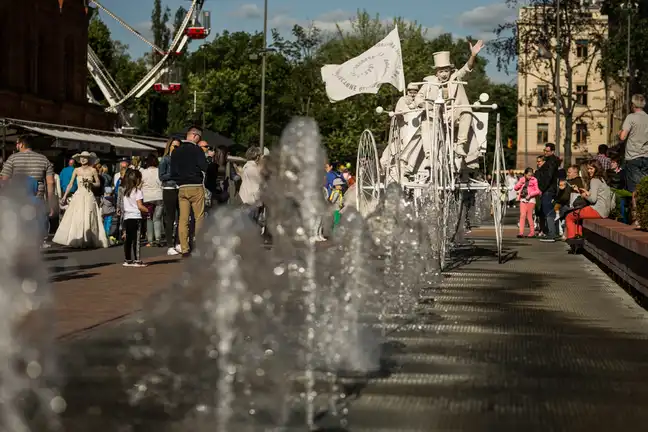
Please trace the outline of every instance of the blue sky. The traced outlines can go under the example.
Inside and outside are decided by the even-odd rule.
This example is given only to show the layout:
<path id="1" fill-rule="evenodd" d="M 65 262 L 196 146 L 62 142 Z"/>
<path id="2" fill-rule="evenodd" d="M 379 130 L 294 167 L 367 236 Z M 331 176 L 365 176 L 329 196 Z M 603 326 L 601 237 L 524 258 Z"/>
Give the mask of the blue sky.
<path id="1" fill-rule="evenodd" d="M 321 29 L 334 29 L 337 23 L 344 27 L 353 16 L 358 9 L 365 9 L 372 14 L 378 14 L 385 19 L 400 16 L 407 20 L 416 21 L 428 30 L 428 35 L 432 36 L 444 32 L 450 32 L 454 35 L 480 37 L 486 40 L 493 37 L 492 30 L 497 24 L 510 20 L 514 13 L 504 5 L 504 0 L 471 0 L 451 1 L 429 0 L 345 0 L 314 1 L 310 0 L 269 0 L 269 26 L 286 32 L 295 24 L 307 25 L 312 22 Z M 249 31 L 261 30 L 263 26 L 263 0 L 206 0 L 204 9 L 212 12 L 212 30 L 215 32 L 244 30 Z M 104 6 L 146 35 L 148 31 L 153 0 L 101 0 Z M 147 46 L 105 14 L 99 14 L 113 32 L 113 37 L 129 45 L 132 54 L 137 57 L 147 50 Z M 511 82 L 515 78 L 496 71 L 495 62 L 491 60 L 488 70 L 490 76 L 497 82 Z M 178 7 L 182 5 L 186 7 L 190 4 L 189 0 L 163 0 L 163 4 L 169 6 L 173 14 Z"/>

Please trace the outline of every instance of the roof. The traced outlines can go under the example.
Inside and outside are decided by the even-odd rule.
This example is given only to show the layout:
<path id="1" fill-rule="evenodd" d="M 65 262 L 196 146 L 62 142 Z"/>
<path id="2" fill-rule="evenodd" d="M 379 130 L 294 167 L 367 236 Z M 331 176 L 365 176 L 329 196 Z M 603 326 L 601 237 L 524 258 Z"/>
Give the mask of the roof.
<path id="1" fill-rule="evenodd" d="M 24 133 L 25 130 L 38 134 L 47 136 L 66 141 L 82 142 L 100 145 L 109 145 L 115 148 L 137 152 L 146 152 L 165 147 L 166 139 L 161 138 L 122 134 L 114 132 L 89 129 L 43 123 L 8 118 L 0 120 L 0 136 L 11 142 L 16 140 L 19 135 Z"/>

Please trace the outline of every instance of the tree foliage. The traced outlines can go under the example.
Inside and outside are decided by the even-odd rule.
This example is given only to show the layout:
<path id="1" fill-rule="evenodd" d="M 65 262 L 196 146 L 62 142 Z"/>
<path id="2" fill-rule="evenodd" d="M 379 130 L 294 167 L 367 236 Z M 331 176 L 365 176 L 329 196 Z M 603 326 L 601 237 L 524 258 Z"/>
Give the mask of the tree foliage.
<path id="1" fill-rule="evenodd" d="M 645 30 L 648 26 L 648 3 L 624 0 L 605 0 L 602 12 L 609 16 L 610 26 L 609 37 L 602 46 L 602 55 L 601 68 L 604 76 L 617 82 L 623 87 L 626 83 L 626 79 L 630 78 L 632 93 L 644 93 L 648 87 L 648 34 Z M 628 34 L 628 24 L 630 24 L 630 34 Z M 630 63 L 628 66 L 628 54 L 630 59 Z M 635 2 L 639 7 L 634 7 Z"/>
<path id="2" fill-rule="evenodd" d="M 604 127 L 597 120 L 605 109 L 594 109 L 587 103 L 583 104 L 582 95 L 577 92 L 576 83 L 589 83 L 586 93 L 590 99 L 605 91 L 605 87 L 598 78 L 600 74 L 599 64 L 601 56 L 601 49 L 607 37 L 607 22 L 594 19 L 591 10 L 582 7 L 582 0 L 560 0 L 560 26 L 557 19 L 556 0 L 505 0 L 508 6 L 515 9 L 525 6 L 519 20 L 507 22 L 496 29 L 497 39 L 490 44 L 490 51 L 498 57 L 498 69 L 507 70 L 515 63 L 518 73 L 527 75 L 542 83 L 543 87 L 547 89 L 547 94 L 538 94 L 538 88 L 532 89 L 525 95 L 520 96 L 519 103 L 531 107 L 541 114 L 555 113 L 556 99 L 559 101 L 560 115 L 564 119 L 565 129 L 561 134 L 564 140 L 564 156 L 566 160 L 571 160 L 573 130 L 575 124 L 584 123 L 588 125 L 588 129 Z M 558 88 L 556 78 L 556 74 L 560 74 L 560 83 Z M 593 82 L 598 82 L 600 88 L 591 87 Z"/>
<path id="3" fill-rule="evenodd" d="M 267 54 L 265 143 L 271 147 L 277 142 L 284 127 L 293 116 L 312 116 L 317 120 L 330 157 L 335 160 L 354 161 L 359 137 L 364 129 L 372 129 L 379 145 L 387 141 L 390 118 L 375 113 L 376 106 L 392 109 L 401 94 L 390 86 L 384 85 L 377 95 L 362 94 L 337 103 L 329 102 L 319 69 L 326 64 L 340 64 L 368 49 L 385 36 L 397 24 L 402 42 L 406 82 L 419 81 L 433 73 L 432 54 L 437 51 L 450 50 L 455 64 L 462 65 L 471 55 L 468 40 L 454 39 L 447 33 L 432 40 L 420 25 L 398 19 L 388 22 L 360 11 L 349 32 L 341 29 L 327 35 L 315 27 L 294 26 L 289 36 L 272 30 Z M 154 112 L 151 120 L 151 106 L 147 107 L 149 118 L 141 124 L 145 132 L 176 132 L 191 123 L 204 123 L 206 127 L 245 146 L 258 144 L 261 91 L 261 68 L 263 37 L 261 33 L 235 32 L 224 31 L 191 53 L 187 53 L 176 61 L 183 66 L 185 74 L 182 91 L 174 96 L 163 96 L 169 102 L 166 113 Z M 477 100 L 480 93 L 492 91 L 492 102 L 500 104 L 499 97 L 512 107 L 502 108 L 503 140 L 515 137 L 515 89 L 510 86 L 492 84 L 485 73 L 486 60 L 479 57 L 466 87 L 470 100 Z M 176 25 L 186 12 L 179 10 L 174 17 Z M 156 100 L 160 95 L 150 92 L 143 99 Z M 494 119 L 490 129 L 494 131 Z"/>

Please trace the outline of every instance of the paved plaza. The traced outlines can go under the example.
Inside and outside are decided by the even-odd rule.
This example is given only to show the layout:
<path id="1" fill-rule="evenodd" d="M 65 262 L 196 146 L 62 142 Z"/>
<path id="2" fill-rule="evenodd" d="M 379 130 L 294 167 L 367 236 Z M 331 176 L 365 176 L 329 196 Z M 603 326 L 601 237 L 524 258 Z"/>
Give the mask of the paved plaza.
<path id="1" fill-rule="evenodd" d="M 317 420 L 323 431 L 475 431 L 566 430 L 573 431 L 614 430 L 642 430 L 648 419 L 648 313 L 598 267 L 582 255 L 569 255 L 563 243 L 545 244 L 508 235 L 504 244 L 512 259 L 498 265 L 492 238 L 484 227 L 473 232 L 467 245 L 458 251 L 440 286 L 426 290 L 417 314 L 387 326 L 389 330 L 383 342 L 383 369 L 379 375 L 356 380 L 346 388 L 349 394 L 342 410 L 345 420 L 324 411 Z M 79 268 L 70 273 L 73 279 L 53 283 L 62 320 L 59 334 L 66 334 L 67 353 L 62 364 L 69 379 L 64 394 L 70 406 L 64 418 L 67 431 L 157 430 L 183 430 L 177 411 L 174 415 L 159 409 L 137 410 L 127 404 L 116 369 L 128 351 L 126 340 L 132 336 L 136 319 L 122 316 L 138 308 L 137 303 L 181 273 L 183 263 L 147 250 L 152 265 L 130 278 L 121 267 L 109 263 L 112 250 L 87 253 L 86 261 L 79 258 Z M 48 257 L 66 257 L 48 262 L 69 261 L 75 255 L 52 252 Z"/>

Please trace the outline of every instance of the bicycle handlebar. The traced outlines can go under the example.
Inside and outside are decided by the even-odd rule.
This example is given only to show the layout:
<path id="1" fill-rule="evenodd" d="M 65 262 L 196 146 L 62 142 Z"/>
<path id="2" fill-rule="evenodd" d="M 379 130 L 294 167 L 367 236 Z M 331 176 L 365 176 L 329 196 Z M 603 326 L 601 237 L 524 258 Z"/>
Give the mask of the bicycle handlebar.
<path id="1" fill-rule="evenodd" d="M 441 87 L 452 83 L 453 84 L 459 84 L 466 85 L 469 83 L 467 82 L 454 80 L 452 81 L 447 81 L 442 83 L 430 81 L 416 82 L 409 83 L 409 84 L 413 84 L 421 86 L 424 85 L 432 85 L 437 87 Z"/>

